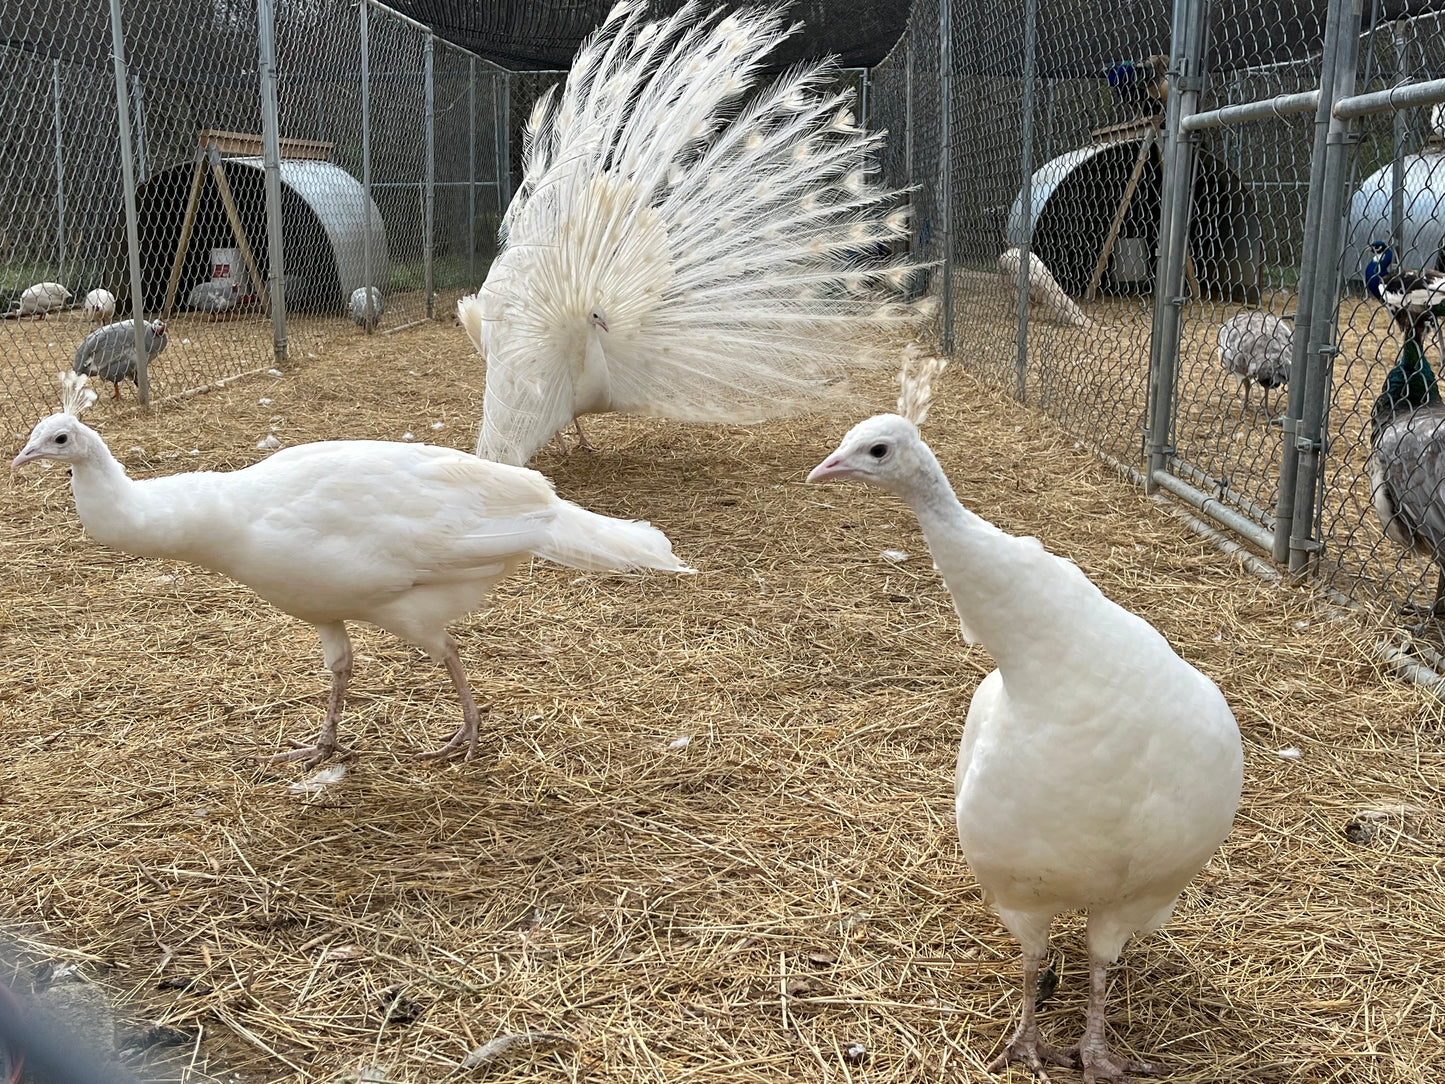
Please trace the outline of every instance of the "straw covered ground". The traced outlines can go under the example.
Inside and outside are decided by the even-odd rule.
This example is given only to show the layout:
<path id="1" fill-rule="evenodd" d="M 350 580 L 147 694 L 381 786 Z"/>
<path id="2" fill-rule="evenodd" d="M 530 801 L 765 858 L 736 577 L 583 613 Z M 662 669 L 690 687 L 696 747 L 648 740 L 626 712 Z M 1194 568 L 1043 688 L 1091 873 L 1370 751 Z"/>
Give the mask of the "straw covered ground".
<path id="1" fill-rule="evenodd" d="M 326 686 L 315 634 L 228 581 L 195 568 L 109 553 L 83 537 L 61 469 L 25 469 L 0 488 L 0 712 L 10 752 L 0 770 L 4 921 L 22 954 L 9 982 L 24 991 L 48 965 L 70 962 L 112 992 L 124 1020 L 166 1025 L 148 1056 L 171 1076 L 273 1081 L 394 1080 L 812 1082 L 980 1080 L 1018 1012 L 1015 949 L 961 862 L 951 824 L 951 774 L 966 703 L 990 661 L 966 645 L 910 513 L 893 499 L 859 487 L 806 487 L 804 473 L 833 448 L 852 416 L 733 429 L 602 418 L 588 428 L 601 453 L 538 456 L 563 495 L 601 512 L 652 519 L 700 575 L 591 576 L 539 566 L 504 584 L 492 609 L 457 626 L 463 657 L 490 709 L 476 762 L 418 762 L 458 721 L 444 673 L 402 643 L 362 630 L 344 735 L 359 750 L 343 780 L 311 795 L 292 792 L 309 771 L 257 761 L 320 725 Z M 1130 945 L 1112 980 L 1110 1027 L 1124 1051 L 1158 1058 L 1172 1080 L 1404 1082 L 1445 1079 L 1441 705 L 1372 662 L 1373 631 L 1330 615 L 1309 590 L 1260 583 L 1105 469 L 1050 422 L 955 369 L 943 378 L 927 433 L 966 504 L 1078 561 L 1110 596 L 1147 617 L 1226 691 L 1246 738 L 1246 793 L 1235 831 L 1158 936 Z M 341 334 L 303 365 L 139 414 L 101 402 L 92 419 L 135 476 L 246 465 L 271 426 L 285 444 L 327 437 L 421 438 L 470 447 L 482 373 L 458 329 L 440 325 L 386 338 Z M 1065 921 L 1057 937 L 1058 990 L 1042 1011 L 1047 1034 L 1067 1043 L 1080 1033 L 1086 982 L 1079 921 Z M 531 1031 L 554 1039 L 510 1046 L 484 1068 L 454 1068 L 490 1040 Z M 872 409 L 891 404 L 894 386 L 882 374 L 863 389 Z"/>

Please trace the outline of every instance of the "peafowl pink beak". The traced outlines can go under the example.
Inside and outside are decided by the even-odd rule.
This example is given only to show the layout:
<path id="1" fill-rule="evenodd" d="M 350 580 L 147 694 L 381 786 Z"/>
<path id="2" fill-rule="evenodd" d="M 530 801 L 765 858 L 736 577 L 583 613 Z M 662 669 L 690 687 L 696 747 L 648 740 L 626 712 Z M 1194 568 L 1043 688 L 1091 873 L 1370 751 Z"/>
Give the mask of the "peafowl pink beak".
<path id="1" fill-rule="evenodd" d="M 853 477 L 853 470 L 843 464 L 844 456 L 839 452 L 835 452 L 811 471 L 806 480 L 808 482 L 844 479 Z"/>
<path id="2" fill-rule="evenodd" d="M 12 461 L 11 466 L 12 470 L 38 459 L 43 458 L 42 454 L 38 448 L 27 445 Z"/>

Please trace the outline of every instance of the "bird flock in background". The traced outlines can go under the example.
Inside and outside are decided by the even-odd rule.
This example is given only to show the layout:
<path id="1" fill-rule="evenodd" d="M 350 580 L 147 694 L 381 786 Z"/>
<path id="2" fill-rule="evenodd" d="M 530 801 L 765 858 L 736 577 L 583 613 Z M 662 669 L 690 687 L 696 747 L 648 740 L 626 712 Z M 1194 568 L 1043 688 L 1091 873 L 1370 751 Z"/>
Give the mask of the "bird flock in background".
<path id="1" fill-rule="evenodd" d="M 588 413 L 614 411 L 700 422 L 746 423 L 799 411 L 842 409 L 849 375 L 888 360 L 870 342 L 918 327 L 930 303 L 903 299 L 919 268 L 890 249 L 909 229 L 897 194 L 873 182 L 870 159 L 884 135 L 861 131 L 829 65 L 802 66 L 764 85 L 764 57 L 791 32 L 777 11 L 707 12 L 695 2 L 656 22 L 642 3 L 619 3 L 581 50 L 561 95 L 542 99 L 528 123 L 524 179 L 504 221 L 505 244 L 481 288 L 457 313 L 487 369 L 477 454 L 413 443 L 328 441 L 287 448 L 241 470 L 132 479 L 81 415 L 98 398 L 84 378 L 135 379 L 135 323 L 110 324 L 116 299 L 86 297 L 86 315 L 105 324 L 87 337 L 63 381 L 62 410 L 36 424 L 12 466 L 49 459 L 66 465 L 80 522 L 95 541 L 133 555 L 179 559 L 225 574 L 318 631 L 332 685 L 321 734 L 274 757 L 311 763 L 350 753 L 338 735 L 353 658 L 346 622 L 369 622 L 418 647 L 446 669 L 460 704 L 462 724 L 429 758 L 476 753 L 480 714 L 448 625 L 481 607 L 495 585 L 535 557 L 580 570 L 692 572 L 650 524 L 599 516 L 563 499 L 526 461 Z M 1044 1081 L 1048 1065 L 1079 1066 L 1087 1081 L 1118 1081 L 1150 1067 L 1113 1052 L 1105 1036 L 1106 971 L 1131 935 L 1156 930 L 1229 832 L 1242 789 L 1240 731 L 1218 687 L 1178 656 L 1151 625 L 1105 598 L 1074 563 L 1000 530 L 963 507 L 920 433 L 943 363 L 907 351 L 898 412 L 858 423 L 808 477 L 812 481 L 858 480 L 899 495 L 916 515 L 969 642 L 983 645 L 998 666 L 975 690 L 965 721 L 955 780 L 956 823 L 964 858 L 1024 956 L 1022 1018 L 990 1069 L 1018 1061 Z M 1083 1037 L 1067 1049 L 1044 1042 L 1033 1014 L 1039 970 L 1055 915 L 1086 910 L 1090 987 Z M 1042 267 L 1028 276 L 1041 304 L 1068 323 L 1088 322 Z M 351 319 L 371 329 L 382 310 L 380 290 L 363 287 L 348 299 Z M 39 317 L 70 300 L 57 283 L 20 304 Z M 147 355 L 165 350 L 166 326 L 155 322 L 142 331 Z M 206 289 L 191 299 L 197 309 L 228 300 Z M 1276 379 L 1246 365 L 1241 375 L 1268 388 Z"/>

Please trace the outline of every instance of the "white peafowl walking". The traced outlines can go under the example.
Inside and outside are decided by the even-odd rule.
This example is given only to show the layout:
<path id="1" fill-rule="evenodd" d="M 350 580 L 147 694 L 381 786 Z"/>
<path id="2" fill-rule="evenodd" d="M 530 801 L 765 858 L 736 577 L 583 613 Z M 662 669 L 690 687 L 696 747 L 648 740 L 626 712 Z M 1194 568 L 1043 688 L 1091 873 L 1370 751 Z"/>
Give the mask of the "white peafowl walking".
<path id="1" fill-rule="evenodd" d="M 580 50 L 560 96 L 544 95 L 527 122 L 524 177 L 502 224 L 505 244 L 479 293 L 458 303 L 459 319 L 488 366 L 478 455 L 522 465 L 552 436 L 586 413 L 614 411 L 699 422 L 749 423 L 811 408 L 847 391 L 843 378 L 852 367 L 870 362 L 869 332 L 916 322 L 933 302 L 904 303 L 897 294 L 915 271 L 908 261 L 883 254 L 890 241 L 908 235 L 907 216 L 894 193 L 870 181 L 871 158 L 886 134 L 860 130 L 831 63 L 807 64 L 756 90 L 765 56 L 792 32 L 775 9 L 708 13 L 694 0 L 665 20 L 645 22 L 646 3 L 620 2 Z"/>
<path id="2" fill-rule="evenodd" d="M 1056 322 L 1083 327 L 1093 327 L 1094 323 L 1063 290 L 1042 260 L 1032 250 L 1029 254 L 1029 303 L 1041 305 Z M 1019 247 L 1010 247 L 997 258 L 1000 282 L 1004 289 L 1016 292 L 1021 288 L 1021 253 Z"/>
<path id="3" fill-rule="evenodd" d="M 336 738 L 353 656 L 345 621 L 366 621 L 416 645 L 445 666 L 461 702 L 463 724 L 446 744 L 426 757 L 446 757 L 464 748 L 470 760 L 477 745 L 479 713 L 447 624 L 480 607 L 493 586 L 536 556 L 576 569 L 595 571 L 659 570 L 692 572 L 677 560 L 665 535 L 648 524 L 600 516 L 557 497 L 547 479 L 532 470 L 486 462 L 464 452 L 421 444 L 362 441 L 319 442 L 291 447 L 243 470 L 226 473 L 198 472 L 137 481 L 130 479 L 97 433 L 81 423 L 77 415 L 96 399 L 81 376 L 64 374 L 64 411 L 39 421 L 12 466 L 50 458 L 70 465 L 73 496 L 84 528 L 96 541 L 135 555 L 188 561 L 244 582 L 274 606 L 317 627 L 333 679 L 329 706 L 319 738 L 273 759 L 314 762 L 347 751 Z"/>
<path id="4" fill-rule="evenodd" d="M 1183 888 L 1202 868 L 1230 830 L 1242 787 L 1242 738 L 1219 688 L 1178 656 L 1151 625 L 1107 599 L 1072 562 L 1048 553 L 1036 539 L 1010 536 L 962 507 L 915 423 L 925 416 L 934 367 L 905 377 L 900 408 L 913 419 L 883 414 L 858 424 L 808 480 L 854 478 L 893 492 L 913 507 L 956 608 L 966 640 L 983 643 L 998 665 L 973 694 L 959 751 L 955 789 L 957 826 L 964 856 L 989 902 L 1023 948 L 1022 1022 L 990 1071 L 1017 1060 L 1046 1081 L 1045 1063 L 1082 1066 L 1086 1081 L 1116 1080 L 1149 1067 L 1112 1054 L 1105 1039 L 1106 970 L 1131 934 L 1152 931 L 1167 920 Z M 1083 1040 L 1067 1051 L 1041 1041 L 1034 1015 L 1038 973 L 1055 915 L 1073 909 L 1087 910 L 1091 984 Z"/>

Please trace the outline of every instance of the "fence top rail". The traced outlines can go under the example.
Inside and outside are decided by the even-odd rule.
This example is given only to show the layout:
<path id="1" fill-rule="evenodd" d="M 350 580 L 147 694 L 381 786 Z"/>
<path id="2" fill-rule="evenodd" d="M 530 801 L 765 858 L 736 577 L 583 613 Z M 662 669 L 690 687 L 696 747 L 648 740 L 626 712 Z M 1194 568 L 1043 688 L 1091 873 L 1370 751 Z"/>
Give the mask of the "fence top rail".
<path id="1" fill-rule="evenodd" d="M 1333 109 L 1335 117 L 1344 121 L 1368 115 L 1445 102 L 1445 78 L 1427 81 L 1406 83 L 1385 90 L 1366 93 L 1343 98 L 1336 102 Z"/>
<path id="2" fill-rule="evenodd" d="M 1237 123 L 1314 112 L 1318 107 L 1320 92 L 1316 89 L 1305 92 L 1278 95 L 1272 98 L 1231 105 L 1188 115 L 1181 119 L 1181 127 L 1187 131 L 1195 131 Z"/>
<path id="3" fill-rule="evenodd" d="M 396 20 L 430 37 L 439 37 L 433 28 L 392 8 L 379 0 L 361 0 L 369 6 L 389 18 Z M 508 69 L 442 38 L 444 45 L 480 62 L 500 74 L 510 74 Z"/>

